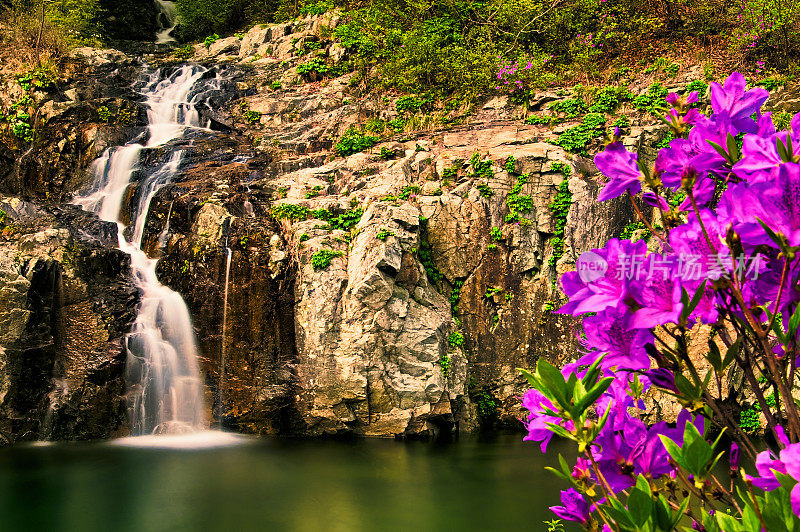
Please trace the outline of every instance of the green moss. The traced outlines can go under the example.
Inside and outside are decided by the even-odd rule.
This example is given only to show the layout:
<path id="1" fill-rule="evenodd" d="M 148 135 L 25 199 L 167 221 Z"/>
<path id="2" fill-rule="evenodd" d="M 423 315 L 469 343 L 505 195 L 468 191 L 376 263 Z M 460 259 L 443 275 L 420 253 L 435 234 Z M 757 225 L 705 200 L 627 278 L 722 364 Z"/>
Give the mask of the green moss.
<path id="1" fill-rule="evenodd" d="M 634 239 L 633 236 L 643 230 L 646 232 L 641 238 L 645 240 L 649 239 L 650 235 L 646 225 L 641 221 L 636 221 L 630 223 L 625 226 L 620 234 L 619 239 L 624 240 L 630 240 L 634 242 L 638 241 L 638 238 Z"/>

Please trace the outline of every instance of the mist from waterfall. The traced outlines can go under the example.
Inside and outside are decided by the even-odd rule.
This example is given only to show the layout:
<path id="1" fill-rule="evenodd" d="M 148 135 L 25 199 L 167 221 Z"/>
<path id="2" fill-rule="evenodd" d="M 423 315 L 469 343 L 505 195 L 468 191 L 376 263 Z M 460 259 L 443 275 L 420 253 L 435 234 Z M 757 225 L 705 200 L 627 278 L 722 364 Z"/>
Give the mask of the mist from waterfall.
<path id="1" fill-rule="evenodd" d="M 157 259 L 152 259 L 141 249 L 145 226 L 152 199 L 161 188 L 169 183 L 180 167 L 184 152 L 176 148 L 161 166 L 138 181 L 136 192 L 138 199 L 131 215 L 130 227 L 126 228 L 122 221 L 123 204 L 138 174 L 141 155 L 150 149 L 160 147 L 169 154 L 170 148 L 165 145 L 200 127 L 200 119 L 196 106 L 206 93 L 218 89 L 220 81 L 216 78 L 205 79 L 208 70 L 202 67 L 186 65 L 165 78 L 160 71 L 151 73 L 141 92 L 145 99 L 149 123 L 144 144 L 134 141 L 120 147 L 108 149 L 92 166 L 94 178 L 90 193 L 73 202 L 96 214 L 103 220 L 118 223 L 119 248 L 130 255 L 133 277 L 141 295 L 138 314 L 131 331 L 126 337 L 127 359 L 126 372 L 132 435 L 187 433 L 203 429 L 206 424 L 202 382 L 200 378 L 196 346 L 189 311 L 180 295 L 159 282 L 156 273 Z"/>

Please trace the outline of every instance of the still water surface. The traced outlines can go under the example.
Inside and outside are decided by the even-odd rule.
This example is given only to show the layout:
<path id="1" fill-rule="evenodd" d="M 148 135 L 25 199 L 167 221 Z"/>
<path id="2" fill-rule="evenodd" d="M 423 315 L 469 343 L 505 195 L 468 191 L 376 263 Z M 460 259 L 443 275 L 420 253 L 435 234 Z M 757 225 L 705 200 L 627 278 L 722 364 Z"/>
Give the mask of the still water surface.
<path id="1" fill-rule="evenodd" d="M 254 439 L 238 446 L 196 450 L 171 450 L 128 447 L 108 444 L 63 444 L 0 449 L 0 530 L 43 531 L 332 531 L 387 530 L 418 531 L 547 530 L 541 521 L 553 518 L 547 507 L 558 502 L 562 482 L 542 468 L 553 460 L 553 453 L 545 458 L 535 444 L 523 444 L 519 435 L 497 437 L 489 441 L 466 439 L 447 444 L 369 440 L 343 442 L 284 439 Z"/>

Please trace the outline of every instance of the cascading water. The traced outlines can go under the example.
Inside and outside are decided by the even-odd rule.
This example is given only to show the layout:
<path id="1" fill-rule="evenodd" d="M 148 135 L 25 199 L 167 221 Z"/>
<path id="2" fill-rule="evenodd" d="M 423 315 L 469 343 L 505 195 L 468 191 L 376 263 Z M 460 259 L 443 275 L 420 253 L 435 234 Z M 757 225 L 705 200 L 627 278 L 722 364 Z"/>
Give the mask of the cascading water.
<path id="1" fill-rule="evenodd" d="M 219 387 L 220 407 L 224 410 L 224 399 L 226 372 L 226 339 L 228 300 L 230 273 L 232 258 L 232 252 L 231 248 L 227 246 L 227 240 L 225 249 L 226 253 L 225 281 L 223 303 L 223 319 L 222 330 L 221 347 L 220 382 Z"/>
<path id="2" fill-rule="evenodd" d="M 163 80 L 160 72 L 153 73 L 142 91 L 148 110 L 149 125 L 145 144 L 133 142 L 121 147 L 108 149 L 92 166 L 95 178 L 91 193 L 74 201 L 85 209 L 97 213 L 101 219 L 118 223 L 119 247 L 131 256 L 131 267 L 135 282 L 141 293 L 141 301 L 136 320 L 126 339 L 131 432 L 135 435 L 194 432 L 205 427 L 205 411 L 203 403 L 203 388 L 199 373 L 197 351 L 188 309 L 179 294 L 160 284 L 155 271 L 157 260 L 149 258 L 141 248 L 143 233 L 151 201 L 160 188 L 169 183 L 181 164 L 184 151 L 176 150 L 162 166 L 138 183 L 138 200 L 126 238 L 126 228 L 120 220 L 123 200 L 138 169 L 140 155 L 146 150 L 164 145 L 199 127 L 199 114 L 195 106 L 205 93 L 219 88 L 219 79 L 203 79 L 208 70 L 198 66 L 184 66 Z"/>
<path id="3" fill-rule="evenodd" d="M 175 2 L 167 0 L 154 0 L 156 6 L 159 11 L 158 21 L 160 29 L 156 34 L 156 43 L 164 44 L 176 41 L 172 34 L 177 24 L 177 7 Z"/>

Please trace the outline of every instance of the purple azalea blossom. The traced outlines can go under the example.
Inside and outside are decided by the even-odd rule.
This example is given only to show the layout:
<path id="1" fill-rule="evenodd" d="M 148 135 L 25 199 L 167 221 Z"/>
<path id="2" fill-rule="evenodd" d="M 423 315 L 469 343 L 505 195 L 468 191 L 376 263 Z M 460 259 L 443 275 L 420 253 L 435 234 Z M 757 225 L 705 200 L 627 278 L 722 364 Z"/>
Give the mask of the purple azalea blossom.
<path id="1" fill-rule="evenodd" d="M 653 342 L 652 332 L 648 329 L 632 329 L 629 325 L 631 314 L 625 307 L 616 307 L 607 309 L 593 316 L 586 317 L 583 321 L 585 336 L 583 343 L 585 347 L 594 349 L 594 359 L 601 354 L 606 354 L 601 363 L 602 368 L 615 368 L 632 371 L 650 368 L 650 359 L 645 349 L 646 345 Z"/>
<path id="2" fill-rule="evenodd" d="M 523 439 L 525 441 L 537 441 L 541 442 L 541 452 L 546 452 L 547 445 L 553 436 L 553 432 L 548 428 L 547 423 L 560 424 L 564 423 L 561 419 L 544 413 L 546 409 L 555 410 L 551 402 L 542 394 L 538 390 L 530 389 L 525 392 L 522 399 L 522 406 L 530 412 L 526 425 L 528 433 Z M 574 426 L 572 422 L 568 422 L 563 425 L 568 430 L 572 430 Z"/>
<path id="3" fill-rule="evenodd" d="M 598 195 L 598 202 L 618 197 L 627 191 L 634 195 L 641 190 L 641 172 L 637 165 L 638 154 L 627 151 L 621 142 L 611 142 L 604 151 L 597 154 L 594 160 L 597 167 L 609 180 Z"/>
<path id="4" fill-rule="evenodd" d="M 638 277 L 631 282 L 630 292 L 640 308 L 633 313 L 629 326 L 633 328 L 650 328 L 667 323 L 677 323 L 682 310 L 681 297 L 681 284 L 676 278 L 675 266 L 669 256 L 654 254 L 650 254 L 644 263 Z"/>
<path id="5" fill-rule="evenodd" d="M 757 124 L 751 117 L 758 112 L 769 96 L 769 91 L 761 88 L 757 88 L 746 91 L 746 80 L 742 74 L 734 71 L 725 81 L 723 86 L 717 83 L 711 83 L 711 102 L 714 113 L 718 115 L 727 115 L 738 131 L 748 133 L 755 133 L 758 129 Z"/>
<path id="6" fill-rule="evenodd" d="M 566 272 L 561 279 L 563 291 L 569 298 L 569 302 L 559 309 L 558 313 L 572 314 L 576 316 L 590 312 L 598 312 L 610 307 L 617 307 L 628 295 L 628 281 L 625 275 L 620 275 L 634 258 L 643 259 L 647 249 L 646 243 L 642 241 L 635 243 L 625 240 L 611 239 L 604 248 L 591 250 L 596 256 L 595 260 L 607 269 L 601 275 L 581 276 L 581 272 Z"/>
<path id="7" fill-rule="evenodd" d="M 647 371 L 643 374 L 648 377 L 652 385 L 669 390 L 674 392 L 678 392 L 675 382 L 675 377 L 672 371 L 665 368 L 658 368 Z"/>
<path id="8" fill-rule="evenodd" d="M 756 478 L 746 474 L 747 479 L 751 481 L 753 485 L 767 491 L 771 491 L 781 486 L 776 476 L 776 472 L 800 480 L 800 443 L 790 443 L 782 427 L 778 424 L 775 428 L 777 439 L 785 447 L 780 451 L 778 459 L 774 458 L 770 451 L 763 451 L 756 456 L 756 468 L 760 476 Z M 793 512 L 800 517 L 800 482 L 791 491 L 790 500 Z"/>
<path id="9" fill-rule="evenodd" d="M 553 506 L 549 509 L 562 519 L 580 523 L 581 525 L 586 524 L 589 520 L 590 515 L 589 506 L 581 494 L 572 488 L 565 491 L 561 491 L 561 498 L 562 506 Z"/>

